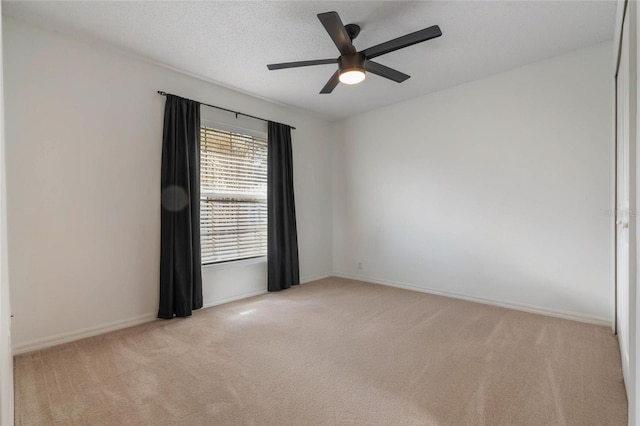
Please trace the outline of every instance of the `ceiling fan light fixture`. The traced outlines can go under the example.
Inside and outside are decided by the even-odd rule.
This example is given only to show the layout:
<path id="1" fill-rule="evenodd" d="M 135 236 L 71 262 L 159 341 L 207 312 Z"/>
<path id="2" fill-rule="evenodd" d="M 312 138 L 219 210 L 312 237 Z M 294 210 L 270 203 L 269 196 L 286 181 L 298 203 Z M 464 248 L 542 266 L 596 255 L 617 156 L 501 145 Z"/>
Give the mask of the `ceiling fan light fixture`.
<path id="1" fill-rule="evenodd" d="M 340 82 L 346 84 L 352 85 L 357 84 L 361 82 L 365 79 L 366 75 L 364 69 L 356 68 L 347 69 L 341 70 L 339 77 Z"/>
<path id="2" fill-rule="evenodd" d="M 355 54 L 341 55 L 338 60 L 339 70 L 339 81 L 342 83 L 352 85 L 362 82 L 365 78 L 365 70 L 364 66 L 365 58 L 362 53 L 353 53 Z"/>

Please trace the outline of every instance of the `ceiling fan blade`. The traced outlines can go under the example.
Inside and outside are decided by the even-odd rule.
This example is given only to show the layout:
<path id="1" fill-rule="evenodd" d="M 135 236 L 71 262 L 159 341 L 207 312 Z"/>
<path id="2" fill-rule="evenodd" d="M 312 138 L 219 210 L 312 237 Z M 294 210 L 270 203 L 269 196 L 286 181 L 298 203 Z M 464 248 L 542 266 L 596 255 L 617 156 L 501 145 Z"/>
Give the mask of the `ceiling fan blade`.
<path id="1" fill-rule="evenodd" d="M 330 94 L 335 88 L 338 85 L 339 81 L 339 71 L 336 71 L 325 85 L 320 92 L 320 94 Z"/>
<path id="2" fill-rule="evenodd" d="M 410 76 L 396 70 L 375 62 L 369 60 L 365 60 L 364 66 L 367 71 L 385 78 L 392 80 L 396 82 L 401 83 L 411 77 Z"/>
<path id="3" fill-rule="evenodd" d="M 356 52 L 353 46 L 350 38 L 337 12 L 333 11 L 331 12 L 321 13 L 317 15 L 323 25 L 337 47 L 341 54 L 351 54 Z"/>
<path id="4" fill-rule="evenodd" d="M 440 28 L 436 25 L 406 35 L 366 49 L 362 52 L 368 60 L 384 54 L 388 53 L 422 42 L 438 37 L 442 35 Z"/>
<path id="5" fill-rule="evenodd" d="M 338 59 L 325 59 L 321 60 L 314 60 L 293 62 L 273 64 L 268 64 L 267 66 L 269 70 L 274 70 L 290 68 L 320 65 L 337 63 Z"/>

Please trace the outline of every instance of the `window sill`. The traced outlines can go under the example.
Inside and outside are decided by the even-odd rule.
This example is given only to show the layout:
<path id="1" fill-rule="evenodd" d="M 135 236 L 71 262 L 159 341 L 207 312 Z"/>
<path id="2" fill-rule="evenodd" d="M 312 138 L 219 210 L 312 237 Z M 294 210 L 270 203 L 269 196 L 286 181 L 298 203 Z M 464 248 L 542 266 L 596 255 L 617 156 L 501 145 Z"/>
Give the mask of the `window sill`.
<path id="1" fill-rule="evenodd" d="M 207 264 L 202 265 L 202 270 L 208 270 L 223 269 L 234 268 L 256 264 L 267 263 L 267 256 L 262 257 L 258 257 L 246 259 L 228 261 L 224 262 Z"/>

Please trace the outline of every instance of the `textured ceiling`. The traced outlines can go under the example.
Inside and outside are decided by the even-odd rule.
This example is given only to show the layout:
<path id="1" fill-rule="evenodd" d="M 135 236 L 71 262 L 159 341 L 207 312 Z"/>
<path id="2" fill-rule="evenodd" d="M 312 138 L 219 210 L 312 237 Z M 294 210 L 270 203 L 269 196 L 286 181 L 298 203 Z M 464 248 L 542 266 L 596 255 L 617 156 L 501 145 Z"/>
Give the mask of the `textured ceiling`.
<path id="1" fill-rule="evenodd" d="M 97 42 L 102 42 L 228 86 L 285 104 L 313 112 L 328 119 L 337 119 L 456 85 L 575 49 L 612 39 L 616 5 L 614 1 L 555 1 L 385 2 L 211 2 L 98 2 L 90 1 L 54 2 L 4 2 L 3 13 L 43 27 Z M 375 60 L 412 76 L 400 84 L 369 74 L 364 82 L 355 86 L 339 85 L 330 96 L 317 94 L 337 67 L 333 64 L 268 72 L 265 64 L 270 63 L 337 57 L 339 53 L 315 15 L 332 10 L 338 11 L 345 23 L 358 23 L 363 29 L 354 44 L 359 50 L 435 24 L 439 25 L 443 33 L 442 37 L 379 57 Z"/>

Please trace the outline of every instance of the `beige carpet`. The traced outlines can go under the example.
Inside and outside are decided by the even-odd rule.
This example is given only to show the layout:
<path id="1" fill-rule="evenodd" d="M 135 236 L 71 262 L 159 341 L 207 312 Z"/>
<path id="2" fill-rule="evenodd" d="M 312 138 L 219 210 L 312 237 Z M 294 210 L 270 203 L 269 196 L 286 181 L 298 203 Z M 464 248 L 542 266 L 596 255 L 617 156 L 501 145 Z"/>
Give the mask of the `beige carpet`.
<path id="1" fill-rule="evenodd" d="M 627 406 L 616 339 L 608 328 L 386 287 L 339 279 L 327 279 L 275 294 L 269 294 L 196 312 L 192 318 L 159 321 L 16 357 L 15 361 L 16 425 L 459 425 L 627 425 Z"/>

